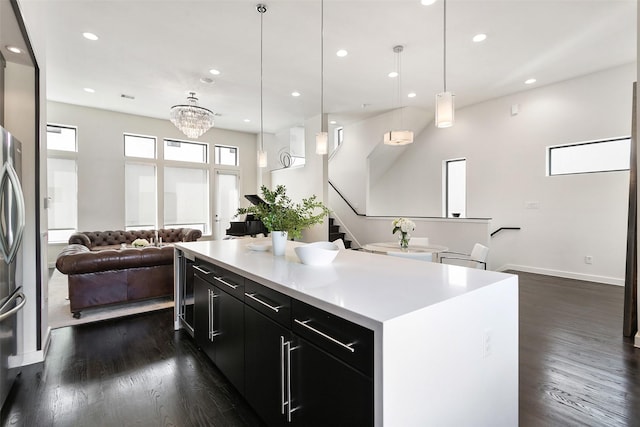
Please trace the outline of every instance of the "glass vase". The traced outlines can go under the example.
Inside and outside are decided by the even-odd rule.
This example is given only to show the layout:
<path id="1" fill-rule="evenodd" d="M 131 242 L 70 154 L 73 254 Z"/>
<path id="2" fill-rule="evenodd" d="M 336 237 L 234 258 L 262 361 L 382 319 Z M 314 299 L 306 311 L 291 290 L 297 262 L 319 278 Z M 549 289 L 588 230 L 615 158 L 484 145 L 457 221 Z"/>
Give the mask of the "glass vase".
<path id="1" fill-rule="evenodd" d="M 408 249 L 410 237 L 409 233 L 405 232 L 401 232 L 401 233 L 399 237 L 399 242 L 401 249 Z"/>

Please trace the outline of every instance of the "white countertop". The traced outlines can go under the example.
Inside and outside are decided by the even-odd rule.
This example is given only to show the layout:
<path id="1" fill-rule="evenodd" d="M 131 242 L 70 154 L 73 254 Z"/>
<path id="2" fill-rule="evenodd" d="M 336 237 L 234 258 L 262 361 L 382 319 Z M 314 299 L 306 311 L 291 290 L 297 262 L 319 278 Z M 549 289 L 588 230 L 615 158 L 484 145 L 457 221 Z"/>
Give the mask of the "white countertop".
<path id="1" fill-rule="evenodd" d="M 382 323 L 410 313 L 477 290 L 513 276 L 509 274 L 386 256 L 362 251 L 342 250 L 331 264 L 323 266 L 302 265 L 292 248 L 301 243 L 289 242 L 285 256 L 276 257 L 269 251 L 263 252 L 250 250 L 246 246 L 259 240 L 253 239 L 236 239 L 231 240 L 202 241 L 178 243 L 174 246 L 202 259 L 210 261 L 273 289 L 372 329 L 380 330 Z"/>

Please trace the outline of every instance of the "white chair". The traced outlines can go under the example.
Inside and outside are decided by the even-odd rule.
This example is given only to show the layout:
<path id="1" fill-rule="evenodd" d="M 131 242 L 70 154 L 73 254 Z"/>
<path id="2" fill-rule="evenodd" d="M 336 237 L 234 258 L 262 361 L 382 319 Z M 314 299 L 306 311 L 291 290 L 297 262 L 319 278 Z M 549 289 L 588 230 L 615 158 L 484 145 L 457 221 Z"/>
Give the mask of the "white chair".
<path id="1" fill-rule="evenodd" d="M 429 238 L 427 237 L 412 237 L 409 242 L 410 246 L 414 245 L 422 247 L 428 247 L 429 245 Z"/>
<path id="2" fill-rule="evenodd" d="M 446 251 L 440 253 L 440 263 L 446 260 L 454 260 L 454 263 L 466 262 L 463 264 L 470 268 L 481 268 L 486 270 L 489 248 L 476 242 L 470 254 L 466 254 L 457 252 Z"/>

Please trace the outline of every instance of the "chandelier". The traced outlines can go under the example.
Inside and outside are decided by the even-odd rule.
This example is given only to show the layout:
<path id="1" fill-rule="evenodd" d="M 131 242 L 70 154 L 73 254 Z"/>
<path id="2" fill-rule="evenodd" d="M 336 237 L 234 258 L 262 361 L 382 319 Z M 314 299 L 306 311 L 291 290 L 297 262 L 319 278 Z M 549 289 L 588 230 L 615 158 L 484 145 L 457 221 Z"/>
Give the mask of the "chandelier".
<path id="1" fill-rule="evenodd" d="M 195 92 L 189 92 L 187 99 L 187 104 L 175 105 L 170 109 L 170 119 L 173 124 L 189 138 L 196 139 L 209 130 L 214 124 L 214 113 L 207 109 L 197 105 L 198 98 L 195 97 Z"/>

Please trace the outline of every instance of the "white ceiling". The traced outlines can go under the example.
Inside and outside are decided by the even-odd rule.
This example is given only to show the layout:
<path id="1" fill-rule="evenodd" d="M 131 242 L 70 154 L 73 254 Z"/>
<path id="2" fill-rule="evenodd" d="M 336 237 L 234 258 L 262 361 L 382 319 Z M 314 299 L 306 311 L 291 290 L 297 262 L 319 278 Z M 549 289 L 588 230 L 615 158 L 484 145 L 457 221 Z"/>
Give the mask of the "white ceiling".
<path id="1" fill-rule="evenodd" d="M 216 127 L 257 133 L 260 128 L 260 15 L 256 10 L 257 1 L 237 0 L 107 0 L 22 0 L 36 3 L 46 18 L 46 25 L 34 31 L 46 31 L 47 98 L 51 100 L 165 119 L 172 105 L 184 103 L 189 90 L 196 91 L 201 105 L 219 114 Z M 458 107 L 528 89 L 523 80 L 534 76 L 540 86 L 636 61 L 636 0 L 448 0 L 447 5 L 447 87 L 455 93 Z M 433 111 L 434 95 L 443 90 L 443 1 L 423 7 L 419 0 L 324 0 L 324 73 L 325 111 L 341 123 L 396 107 L 396 81 L 386 76 L 394 67 L 393 45 L 405 45 L 402 57 L 403 104 Z M 269 0 L 264 18 L 264 131 L 275 132 L 320 114 L 320 0 Z M 489 36 L 483 43 L 472 43 L 471 37 L 482 32 Z M 87 30 L 101 37 L 95 42 L 84 39 L 81 34 Z M 340 59 L 334 54 L 340 47 L 349 50 L 349 56 Z M 222 71 L 218 77 L 207 73 L 211 67 Z M 202 76 L 214 79 L 213 85 L 200 82 Z M 414 99 L 405 98 L 410 90 L 418 94 Z M 303 95 L 297 99 L 290 95 L 295 89 Z M 85 93 L 84 87 L 94 88 L 96 93 Z M 134 100 L 122 98 L 121 94 L 136 96 Z"/>

